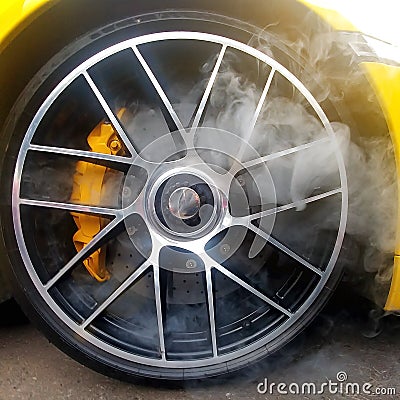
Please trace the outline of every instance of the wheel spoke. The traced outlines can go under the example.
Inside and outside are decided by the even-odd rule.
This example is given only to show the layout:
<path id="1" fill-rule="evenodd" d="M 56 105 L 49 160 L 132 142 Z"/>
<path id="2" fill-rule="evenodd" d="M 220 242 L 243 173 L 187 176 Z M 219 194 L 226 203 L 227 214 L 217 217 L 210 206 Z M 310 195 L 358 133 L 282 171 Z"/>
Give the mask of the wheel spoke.
<path id="1" fill-rule="evenodd" d="M 253 118 L 247 131 L 245 136 L 242 138 L 243 142 L 242 141 L 241 147 L 238 153 L 238 160 L 242 162 L 242 158 L 246 149 L 246 146 L 250 144 L 251 138 L 260 115 L 267 96 L 273 79 L 276 71 L 273 67 L 269 75 L 265 86 L 255 112 Z"/>
<path id="2" fill-rule="evenodd" d="M 263 294 L 259 291 L 244 281 L 221 265 L 217 263 L 213 266 L 223 274 L 241 286 L 273 307 L 289 317 L 293 315 L 290 311 L 284 308 L 268 297 Z"/>
<path id="3" fill-rule="evenodd" d="M 267 79 L 266 84 L 261 95 L 260 99 L 254 114 L 248 130 L 242 140 L 237 154 L 236 161 L 229 172 L 234 175 L 242 169 L 242 161 L 246 151 L 250 145 L 251 138 L 253 134 L 255 127 L 260 115 L 267 96 L 270 89 L 271 84 L 276 71 L 273 67 Z M 259 162 L 262 163 L 262 161 Z"/>
<path id="4" fill-rule="evenodd" d="M 197 170 L 202 172 L 208 176 L 212 181 L 216 188 L 220 190 L 228 199 L 229 196 L 229 191 L 234 177 L 231 173 L 231 171 L 227 171 L 223 173 L 218 172 L 205 162 L 200 156 L 197 155 L 191 158 L 192 163 L 196 168 Z"/>
<path id="5" fill-rule="evenodd" d="M 121 215 L 121 211 L 117 209 L 114 209 L 102 207 L 97 207 L 78 204 L 67 203 L 46 201 L 26 199 L 20 199 L 20 204 L 23 205 L 39 207 L 53 209 L 64 210 L 70 212 L 75 212 L 79 213 L 96 215 L 117 217 Z"/>
<path id="6" fill-rule="evenodd" d="M 276 70 L 273 67 L 269 75 L 265 86 L 258 104 L 254 115 L 250 126 L 247 134 L 248 136 L 244 139 L 247 144 L 250 140 L 251 136 L 253 133 L 258 120 L 265 102 L 267 96 L 269 92 Z"/>
<path id="7" fill-rule="evenodd" d="M 237 218 L 238 220 L 242 219 L 243 223 L 242 224 L 247 226 L 248 221 L 252 221 L 268 216 L 276 214 L 296 208 L 300 205 L 308 204 L 319 201 L 326 198 L 342 193 L 342 189 L 334 189 L 334 190 L 317 195 L 304 199 L 305 200 L 295 202 L 285 205 L 274 208 L 257 213 L 250 215 L 249 217 Z"/>
<path id="8" fill-rule="evenodd" d="M 214 295 L 212 277 L 211 268 L 208 266 L 206 266 L 206 277 L 207 297 L 208 309 L 209 319 L 211 338 L 212 345 L 213 357 L 218 357 L 217 339 L 216 330 L 215 311 L 214 300 Z"/>
<path id="9" fill-rule="evenodd" d="M 122 221 L 122 217 L 118 217 L 112 221 L 105 227 L 79 252 L 44 286 L 47 291 L 55 285 L 58 281 L 60 279 L 71 269 L 77 264 L 85 260 L 86 259 L 105 243 L 118 233 L 117 228 Z"/>
<path id="10" fill-rule="evenodd" d="M 147 225 L 150 234 L 152 245 L 152 250 L 147 262 L 153 266 L 154 289 L 155 293 L 155 299 L 157 322 L 158 327 L 159 343 L 161 359 L 166 361 L 166 355 L 165 342 L 164 331 L 163 316 L 161 295 L 161 291 L 160 270 L 159 263 L 160 253 L 162 249 L 168 242 L 164 240 L 158 235 L 154 232 L 151 226 Z"/>
<path id="11" fill-rule="evenodd" d="M 142 274 L 150 267 L 150 262 L 146 262 L 140 266 L 134 273 L 121 284 L 118 289 L 113 292 L 89 317 L 82 323 L 81 328 L 86 329 L 89 324 L 96 318 L 108 307 L 124 292 L 133 284 L 137 281 Z"/>
<path id="12" fill-rule="evenodd" d="M 261 164 L 283 157 L 317 146 L 330 141 L 331 139 L 328 137 L 324 137 L 324 138 L 305 144 L 290 148 L 289 149 L 270 154 L 266 156 L 253 160 L 246 162 L 241 165 L 242 169 L 248 169 Z"/>
<path id="13" fill-rule="evenodd" d="M 198 107 L 192 126 L 191 131 L 194 132 L 198 127 L 204 114 L 205 109 L 209 99 L 212 89 L 214 85 L 220 68 L 225 54 L 226 53 L 227 45 L 223 45 L 216 62 L 212 73 L 208 83 L 205 91 Z"/>
<path id="14" fill-rule="evenodd" d="M 280 250 L 284 253 L 313 272 L 320 276 L 324 275 L 322 271 L 314 266 L 294 252 L 275 239 L 271 236 L 264 232 L 260 229 L 249 223 L 248 228 L 258 235 L 275 247 Z"/>
<path id="15" fill-rule="evenodd" d="M 174 123 L 176 127 L 179 131 L 184 132 L 185 130 L 178 116 L 168 98 L 150 67 L 136 46 L 135 45 L 132 49 L 147 75 L 151 82 L 158 95 L 162 101 Z"/>
<path id="16" fill-rule="evenodd" d="M 82 160 L 96 164 L 102 165 L 108 167 L 112 169 L 118 170 L 126 172 L 132 164 L 132 160 L 129 158 L 119 156 L 80 150 L 48 146 L 35 145 L 31 144 L 28 150 L 33 151 L 46 153 L 69 156 Z"/>
<path id="17" fill-rule="evenodd" d="M 137 156 L 137 152 L 126 133 L 122 126 L 105 99 L 87 71 L 84 71 L 83 75 L 88 83 L 110 121 L 116 130 L 119 136 L 124 143 L 132 158 Z"/>
<path id="18" fill-rule="evenodd" d="M 161 295 L 160 272 L 160 267 L 157 265 L 153 265 L 154 286 L 155 294 L 156 309 L 158 329 L 159 338 L 160 352 L 162 360 L 166 360 L 166 353 L 165 347 L 164 330 L 163 319 L 162 306 Z"/>

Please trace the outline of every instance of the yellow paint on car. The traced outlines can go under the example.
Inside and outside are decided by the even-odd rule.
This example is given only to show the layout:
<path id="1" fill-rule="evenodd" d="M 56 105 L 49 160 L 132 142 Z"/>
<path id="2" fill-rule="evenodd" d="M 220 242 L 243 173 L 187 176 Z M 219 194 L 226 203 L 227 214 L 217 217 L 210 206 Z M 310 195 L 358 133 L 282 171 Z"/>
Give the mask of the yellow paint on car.
<path id="1" fill-rule="evenodd" d="M 385 306 L 385 310 L 389 312 L 394 312 L 398 313 L 400 310 L 400 256 L 396 255 L 394 261 L 394 266 L 391 287 Z"/>
<path id="2" fill-rule="evenodd" d="M 318 1 L 297 0 L 304 4 L 318 15 L 336 30 L 349 31 L 355 31 L 356 27 L 348 20 L 341 14 L 336 10 L 331 8 L 321 6 Z"/>
<path id="3" fill-rule="evenodd" d="M 366 75 L 376 92 L 387 121 L 395 151 L 398 175 L 398 178 L 400 178 L 400 68 L 398 67 L 376 62 L 370 62 L 368 63 L 363 63 L 366 73 Z M 297 0 L 311 9 L 328 23 L 336 30 L 353 31 L 359 30 L 337 10 L 334 6 L 338 6 L 337 2 L 331 2 L 332 6 L 329 5 L 329 1 L 303 0 Z M 400 212 L 397 218 L 397 232 L 395 253 L 393 274 L 390 291 L 385 306 L 385 311 L 400 312 Z M 399 194 L 400 192 L 400 179 L 399 180 Z M 325 8 L 320 5 L 325 3 Z M 400 211 L 400 203 L 398 209 Z M 400 197 L 397 201 L 400 202 Z"/>
<path id="4" fill-rule="evenodd" d="M 53 4 L 54 4 L 59 0 L 0 0 L 0 52 L 2 52 L 15 37 L 34 20 L 34 18 Z"/>
<path id="5" fill-rule="evenodd" d="M 381 63 L 374 63 L 362 63 L 367 72 L 367 76 L 378 95 L 383 111 L 384 111 L 393 142 L 396 156 L 397 167 L 397 171 L 400 171 L 400 67 L 388 65 Z M 391 289 L 387 301 L 385 308 L 388 311 L 400 311 L 400 218 L 398 218 L 397 238 L 396 243 L 394 267 Z M 400 191 L 400 178 L 399 180 L 399 193 Z"/>
<path id="6" fill-rule="evenodd" d="M 335 30 L 358 31 L 389 43 L 400 45 L 400 26 L 398 22 L 398 16 L 400 12 L 400 0 L 302 0 L 298 0 L 316 13 L 323 19 L 330 23 Z"/>

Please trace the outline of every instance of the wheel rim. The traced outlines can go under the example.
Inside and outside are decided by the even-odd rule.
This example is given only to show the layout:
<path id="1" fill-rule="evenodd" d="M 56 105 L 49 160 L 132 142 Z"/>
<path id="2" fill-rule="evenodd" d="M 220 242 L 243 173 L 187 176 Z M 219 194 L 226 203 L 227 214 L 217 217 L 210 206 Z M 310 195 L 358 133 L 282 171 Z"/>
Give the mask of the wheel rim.
<path id="1" fill-rule="evenodd" d="M 271 342 L 292 326 L 313 304 L 324 289 L 337 261 L 344 235 L 347 216 L 347 186 L 345 168 L 331 124 L 318 103 L 302 83 L 282 65 L 262 52 L 244 44 L 224 37 L 199 32 L 164 32 L 143 36 L 125 41 L 96 54 L 69 74 L 47 98 L 35 116 L 22 143 L 15 168 L 12 201 L 13 220 L 17 243 L 26 269 L 39 294 L 60 319 L 75 333 L 101 350 L 126 360 L 157 367 L 185 368 L 202 367 L 227 362 L 248 354 Z M 296 154 L 322 144 L 332 144 L 341 185 L 332 190 L 302 199 L 306 205 L 334 196 L 340 196 L 340 220 L 334 245 L 325 268 L 313 265 L 271 236 L 277 214 L 298 207 L 296 202 L 274 206 L 248 216 L 233 216 L 229 207 L 231 182 L 240 180 L 235 175 L 244 170 L 248 172 L 254 165 L 262 165 L 274 192 L 274 185 L 267 163 L 272 160 Z M 145 171 L 147 177 L 142 190 L 135 199 L 122 199 L 121 209 L 41 200 L 25 197 L 21 191 L 21 181 L 27 170 L 27 156 L 33 153 L 48 154 L 123 166 L 126 173 L 123 187 L 129 190 L 131 186 L 129 178 L 137 175 L 138 168 Z M 69 272 L 115 231 L 122 223 L 127 231 L 142 225 L 151 239 L 152 249 L 144 249 L 133 239 L 130 243 L 143 258 L 143 262 L 133 271 L 82 321 L 74 320 L 52 291 Z M 138 152 L 122 123 L 107 100 L 90 72 L 93 67 L 127 49 L 131 52 L 145 72 L 176 130 L 150 143 L 143 152 Z M 90 88 L 102 110 L 117 132 L 130 156 L 109 156 L 81 150 L 35 144 L 35 137 L 38 127 L 45 119 L 52 106 L 78 77 L 83 78 Z M 51 209 L 98 215 L 112 219 L 92 241 L 89 245 L 75 255 L 51 277 L 44 282 L 32 260 L 32 253 L 27 242 L 21 208 Z M 184 125 L 141 51 L 143 45 L 172 42 L 192 41 L 195 47 L 197 43 L 211 43 L 220 47 L 210 76 L 189 127 Z M 240 138 L 219 128 L 205 126 L 203 117 L 220 68 L 228 50 L 238 51 L 254 58 L 270 69 L 250 124 L 250 137 Z M 211 255 L 213 249 L 235 253 L 242 245 L 248 230 L 287 256 L 312 275 L 312 288 L 303 283 L 305 296 L 294 312 L 284 306 L 222 264 L 229 258 L 223 256 L 220 264 Z M 261 157 L 248 143 L 268 96 L 272 81 L 277 74 L 285 79 L 304 96 L 321 123 L 325 134 L 323 138 Z M 179 273 L 201 277 L 209 331 L 205 333 L 207 345 L 196 352 L 189 346 L 186 353 L 176 353 L 173 345 L 166 343 L 166 336 L 174 333 L 169 331 L 163 296 L 162 274 L 174 272 L 174 268 L 164 265 L 160 258 L 170 259 L 172 253 L 165 253 L 166 248 L 173 248 L 173 257 L 180 257 L 176 248 L 184 249 L 186 258 L 185 267 Z M 157 329 L 157 352 L 138 351 L 132 343 L 130 347 L 120 346 L 122 325 L 104 334 L 104 326 L 94 326 L 96 319 L 104 317 L 103 313 L 141 279 L 144 274 L 150 277 L 154 290 L 154 310 Z M 254 319 L 261 319 L 264 314 L 275 313 L 267 328 L 256 328 L 230 342 L 223 342 L 222 337 L 241 325 L 219 324 L 216 312 L 219 296 L 215 292 L 217 272 L 230 282 L 234 283 L 262 302 L 264 308 L 257 303 L 257 314 L 253 309 Z M 218 147 L 210 149 L 234 160 L 232 169 L 223 174 L 210 167 L 200 154 L 196 139 L 201 133 L 206 137 L 216 134 L 229 137 L 237 144 L 238 154 L 230 154 Z M 171 210 L 176 202 L 176 195 L 191 194 L 191 203 L 200 201 L 199 192 L 193 188 L 203 184 L 212 199 L 212 211 L 203 226 L 188 230 L 184 218 L 177 218 L 184 209 Z M 158 149 L 177 135 L 183 139 L 185 155 L 172 161 L 168 158 L 173 154 L 163 154 L 164 162 L 150 160 L 143 155 L 146 149 Z M 241 237 L 237 247 L 228 249 L 222 240 L 211 248 L 207 246 L 218 234 L 238 226 L 245 228 L 246 233 L 234 231 L 232 235 Z M 176 227 L 158 215 L 156 200 L 159 191 L 166 193 L 169 209 L 177 221 Z M 184 180 L 194 179 L 194 183 L 176 187 L 176 181 L 167 188 L 170 179 L 181 174 Z M 254 225 L 253 220 L 269 217 L 266 228 Z M 189 217 L 198 214 L 200 206 L 195 204 L 195 211 L 188 213 Z M 254 155 L 247 161 L 241 160 L 245 153 Z M 247 316 L 241 328 L 252 318 Z M 197 345 L 205 338 L 192 341 Z M 289 279 L 279 288 L 283 290 Z M 177 343 L 188 343 L 187 338 Z M 174 147 L 175 156 L 179 149 Z"/>

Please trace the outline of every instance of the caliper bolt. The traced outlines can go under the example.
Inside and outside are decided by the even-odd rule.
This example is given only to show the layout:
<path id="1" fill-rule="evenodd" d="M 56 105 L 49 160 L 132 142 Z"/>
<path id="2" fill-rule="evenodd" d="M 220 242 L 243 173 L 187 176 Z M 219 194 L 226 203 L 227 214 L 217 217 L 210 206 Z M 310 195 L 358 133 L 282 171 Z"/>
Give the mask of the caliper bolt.
<path id="1" fill-rule="evenodd" d="M 112 140 L 109 145 L 109 147 L 113 152 L 117 152 L 121 150 L 121 145 L 119 141 L 117 140 Z"/>
<path id="2" fill-rule="evenodd" d="M 188 259 L 186 263 L 186 267 L 189 269 L 193 269 L 197 267 L 197 262 L 195 260 L 191 259 Z"/>
<path id="3" fill-rule="evenodd" d="M 224 254 L 226 254 L 230 252 L 231 248 L 231 246 L 229 244 L 225 244 L 220 247 L 220 251 Z"/>

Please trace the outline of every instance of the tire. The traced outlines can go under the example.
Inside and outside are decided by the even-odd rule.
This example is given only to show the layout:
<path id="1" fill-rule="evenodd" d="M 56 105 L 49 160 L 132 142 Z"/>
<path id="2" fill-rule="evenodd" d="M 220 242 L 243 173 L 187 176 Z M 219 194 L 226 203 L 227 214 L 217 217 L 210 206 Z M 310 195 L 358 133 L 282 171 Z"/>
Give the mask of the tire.
<path id="1" fill-rule="evenodd" d="M 77 360 L 105 374 L 127 380 L 140 377 L 167 380 L 190 380 L 230 373 L 266 357 L 293 339 L 321 309 L 339 280 L 342 268 L 337 264 L 346 225 L 347 203 L 346 171 L 330 120 L 339 114 L 337 107 L 328 101 L 322 107 L 308 89 L 289 69 L 295 70 L 312 83 L 312 68 L 285 45 L 278 34 L 268 34 L 253 25 L 212 13 L 167 11 L 137 16 L 102 27 L 62 50 L 32 81 L 16 105 L 4 132 L 6 153 L 2 176 L 3 194 L 2 229 L 15 281 L 16 295 L 28 315 L 55 344 Z M 110 154 L 88 148 L 88 136 L 98 128 L 113 131 L 119 148 Z M 89 245 L 76 250 L 73 239 L 77 231 L 77 220 L 89 230 L 98 223 Z M 78 169 L 78 161 L 96 166 L 94 178 Z M 88 257 L 99 248 L 101 259 L 90 272 Z M 255 133 L 268 129 L 270 142 L 258 135 L 247 137 L 249 125 Z M 279 110 L 285 120 L 266 124 L 263 118 L 279 118 Z M 100 174 L 100 189 L 91 186 Z M 261 48 L 261 36 L 271 45 Z M 307 171 L 324 170 L 319 176 Z M 92 188 L 88 198 L 82 194 Z M 295 182 L 294 175 L 303 173 Z"/>

